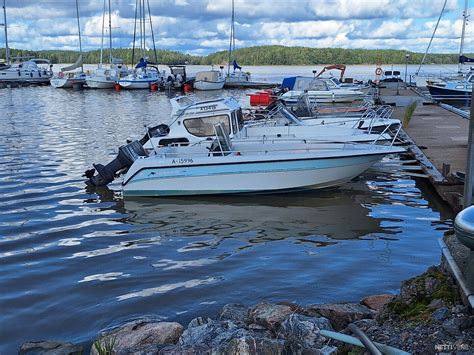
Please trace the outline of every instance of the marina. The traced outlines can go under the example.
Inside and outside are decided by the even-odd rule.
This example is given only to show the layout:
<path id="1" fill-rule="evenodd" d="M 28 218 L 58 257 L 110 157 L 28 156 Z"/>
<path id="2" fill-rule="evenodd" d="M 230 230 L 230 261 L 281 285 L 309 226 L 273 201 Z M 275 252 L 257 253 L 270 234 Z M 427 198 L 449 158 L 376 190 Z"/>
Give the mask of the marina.
<path id="1" fill-rule="evenodd" d="M 42 29 L 25 14 L 38 12 L 37 6 L 3 1 L 4 47 L 0 52 L 0 108 L 0 354 L 308 354 L 382 354 L 471 353 L 474 349 L 474 128 L 471 116 L 473 70 L 468 47 L 474 43 L 466 30 L 470 11 L 467 0 L 433 6 L 429 12 L 412 3 L 402 11 L 392 4 L 394 13 L 366 18 L 367 10 L 377 14 L 378 4 L 358 3 L 361 13 L 353 14 L 340 2 L 324 4 L 335 14 L 329 16 L 309 1 L 301 8 L 290 2 L 276 15 L 274 3 L 250 4 L 247 0 L 176 2 L 166 3 L 144 0 L 129 3 L 107 0 L 95 5 L 72 0 L 70 4 L 49 4 L 48 19 L 38 14 Z M 425 53 L 392 28 L 395 24 L 420 34 L 420 43 L 429 44 Z M 444 35 L 458 21 L 449 38 L 460 38 L 459 55 L 453 53 L 455 45 L 435 40 L 439 24 Z M 416 21 L 406 16 L 416 10 L 420 15 Z"/>

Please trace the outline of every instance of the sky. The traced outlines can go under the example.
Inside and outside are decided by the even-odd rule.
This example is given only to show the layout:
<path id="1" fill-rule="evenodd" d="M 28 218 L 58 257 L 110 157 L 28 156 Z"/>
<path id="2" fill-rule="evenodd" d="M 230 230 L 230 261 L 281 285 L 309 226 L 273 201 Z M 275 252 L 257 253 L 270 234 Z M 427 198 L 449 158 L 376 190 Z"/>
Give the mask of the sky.
<path id="1" fill-rule="evenodd" d="M 237 48 L 261 45 L 303 46 L 317 48 L 328 48 L 396 49 L 417 52 L 425 51 L 445 0 L 235 0 L 235 39 Z M 160 49 L 174 50 L 195 55 L 204 55 L 228 48 L 231 17 L 231 0 L 149 0 L 156 47 Z M 53 49 L 78 50 L 79 46 L 75 0 L 6 0 L 9 45 L 12 48 L 39 50 Z M 459 51 L 464 0 L 447 0 L 447 4 L 429 53 L 455 53 Z M 100 49 L 102 34 L 103 0 L 78 0 L 83 50 Z M 113 47 L 132 47 L 133 39 L 136 0 L 111 0 Z M 474 52 L 474 25 L 468 22 L 465 38 L 465 53 Z M 147 35 L 147 47 L 152 48 L 149 22 L 145 28 Z M 4 33 L 1 27 L 0 47 L 4 47 Z M 106 19 L 106 34 L 108 37 L 108 23 Z M 0 25 L 4 20 L 0 16 Z"/>

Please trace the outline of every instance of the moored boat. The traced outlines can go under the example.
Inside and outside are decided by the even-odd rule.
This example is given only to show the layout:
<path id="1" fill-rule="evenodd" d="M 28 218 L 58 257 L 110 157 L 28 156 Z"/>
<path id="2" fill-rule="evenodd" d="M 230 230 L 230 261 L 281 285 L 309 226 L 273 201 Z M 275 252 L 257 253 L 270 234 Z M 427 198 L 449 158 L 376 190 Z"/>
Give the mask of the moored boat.
<path id="1" fill-rule="evenodd" d="M 195 90 L 200 90 L 204 91 L 215 90 L 219 90 L 223 88 L 225 83 L 225 78 L 222 72 L 217 70 L 211 69 L 212 70 L 197 72 L 196 75 L 195 80 L 193 84 Z"/>
<path id="2" fill-rule="evenodd" d="M 293 190 L 318 189 L 340 186 L 359 175 L 387 154 L 404 152 L 403 148 L 389 146 L 323 143 L 309 143 L 304 140 L 267 141 L 246 139 L 230 141 L 222 124 L 215 125 L 216 137 L 210 146 L 200 143 L 187 146 L 171 146 L 158 149 L 150 156 L 137 157 L 126 174 L 122 183 L 124 196 L 180 196 L 193 195 L 284 192 Z"/>

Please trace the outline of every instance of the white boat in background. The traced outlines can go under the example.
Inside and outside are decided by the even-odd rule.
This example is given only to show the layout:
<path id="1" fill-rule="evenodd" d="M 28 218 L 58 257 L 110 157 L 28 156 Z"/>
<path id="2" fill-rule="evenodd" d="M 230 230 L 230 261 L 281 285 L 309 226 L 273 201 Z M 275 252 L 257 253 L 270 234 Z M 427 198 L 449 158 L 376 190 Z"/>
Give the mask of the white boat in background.
<path id="1" fill-rule="evenodd" d="M 67 67 L 61 68 L 61 71 L 50 80 L 51 86 L 58 88 L 68 88 L 81 89 L 84 85 L 86 81 L 86 75 L 84 72 L 83 65 L 81 34 L 79 16 L 79 9 L 78 0 L 75 1 L 76 7 L 76 13 L 78 30 L 79 46 L 80 54 L 78 58 L 75 63 Z"/>
<path id="2" fill-rule="evenodd" d="M 135 41 L 140 37 L 139 41 L 140 45 L 141 57 L 139 61 L 136 65 L 133 72 L 118 80 L 120 87 L 126 89 L 150 89 L 154 83 L 164 86 L 166 75 L 165 71 L 159 71 L 157 64 L 157 54 L 154 40 L 153 29 L 151 20 L 150 5 L 146 6 L 145 0 L 137 0 L 136 3 L 137 6 L 136 11 L 141 15 L 140 18 L 135 17 L 135 31 L 139 26 L 139 34 L 134 31 L 134 41 L 133 45 L 135 49 Z M 148 21 L 146 17 L 146 12 L 148 11 L 150 26 L 150 30 L 152 34 L 155 63 L 150 63 L 149 59 L 146 55 L 146 40 L 145 25 Z M 132 55 L 132 63 L 134 59 Z"/>
<path id="3" fill-rule="evenodd" d="M 21 84 L 25 83 L 28 84 L 48 84 L 53 74 L 49 60 L 29 57 L 16 57 L 17 62 L 12 63 L 11 60 L 10 50 L 8 42 L 8 32 L 6 8 L 6 3 L 5 0 L 3 2 L 3 7 L 4 23 L 3 23 L 5 34 L 5 63 L 0 63 L 0 83 L 6 84 L 15 82 Z M 41 65 L 47 65 L 50 67 L 39 66 Z"/>
<path id="4" fill-rule="evenodd" d="M 102 20 L 102 34 L 100 56 L 100 61 L 98 67 L 90 74 L 86 78 L 86 83 L 88 88 L 97 89 L 110 89 L 114 88 L 119 79 L 128 75 L 129 71 L 126 65 L 124 65 L 122 60 L 117 58 L 113 58 L 112 49 L 112 36 L 111 5 L 110 0 L 108 0 L 108 8 L 106 5 L 106 0 L 104 0 L 104 8 Z M 103 65 L 104 42 L 105 18 L 107 11 L 108 13 L 109 48 L 109 65 L 107 66 Z"/>
<path id="5" fill-rule="evenodd" d="M 204 91 L 211 90 L 219 90 L 223 88 L 225 83 L 225 78 L 222 72 L 217 70 L 212 69 L 209 71 L 202 71 L 196 73 L 195 80 L 193 85 L 195 90 L 200 90 Z"/>
<path id="6" fill-rule="evenodd" d="M 225 77 L 225 82 L 224 87 L 229 88 L 272 88 L 278 86 L 278 84 L 270 82 L 262 81 L 252 81 L 250 72 L 243 72 L 242 67 L 237 64 L 237 60 L 233 58 L 233 54 L 235 51 L 235 25 L 234 17 L 235 13 L 234 8 L 234 0 L 232 0 L 231 24 L 230 31 L 229 56 L 227 68 L 227 73 Z M 230 70 L 231 64 L 233 68 L 233 71 Z"/>
<path id="7" fill-rule="evenodd" d="M 345 103 L 365 100 L 366 94 L 362 91 L 357 89 L 337 88 L 335 87 L 331 88 L 325 80 L 317 78 L 297 77 L 283 79 L 282 87 L 283 93 L 279 98 L 291 105 L 295 103 L 302 94 L 307 94 L 311 102 L 322 103 Z"/>
<path id="8" fill-rule="evenodd" d="M 49 81 L 53 74 L 51 68 L 50 62 L 46 59 L 32 58 L 22 62 L 22 58 L 18 58 L 20 61 L 16 63 L 0 66 L 0 82 L 8 83 L 9 82 L 17 82 L 21 83 L 42 85 L 43 84 L 49 84 Z M 41 64 L 46 65 L 50 67 L 42 67 Z"/>
<path id="9" fill-rule="evenodd" d="M 118 82 L 122 88 L 127 89 L 150 89 L 151 85 L 157 83 L 164 83 L 165 79 L 165 71 L 161 71 L 156 67 L 152 66 L 148 66 L 147 59 L 141 58 L 134 71 L 126 76 L 118 80 Z"/>
<path id="10" fill-rule="evenodd" d="M 149 156 L 138 156 L 126 173 L 122 184 L 124 197 L 137 196 L 173 196 L 252 193 L 270 193 L 309 189 L 319 189 L 339 186 L 355 178 L 386 155 L 404 152 L 403 148 L 388 146 L 329 143 L 310 143 L 305 140 L 254 140 L 250 139 L 230 140 L 222 124 L 218 124 L 214 126 L 216 132 L 215 138 L 210 147 L 206 144 L 201 143 L 185 146 L 173 146 L 158 148 Z"/>
<path id="11" fill-rule="evenodd" d="M 58 88 L 82 88 L 86 82 L 86 75 L 83 71 L 82 54 L 75 63 L 67 67 L 61 68 L 61 71 L 54 76 L 50 80 L 51 86 Z"/>

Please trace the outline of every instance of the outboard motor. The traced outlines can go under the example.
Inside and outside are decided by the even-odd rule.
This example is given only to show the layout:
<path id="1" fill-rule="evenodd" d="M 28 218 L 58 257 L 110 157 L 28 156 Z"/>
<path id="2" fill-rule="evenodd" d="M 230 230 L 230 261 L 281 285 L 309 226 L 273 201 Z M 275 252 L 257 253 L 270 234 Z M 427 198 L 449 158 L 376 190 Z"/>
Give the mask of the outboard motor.
<path id="1" fill-rule="evenodd" d="M 130 167 L 140 156 L 144 157 L 148 156 L 143 146 L 148 142 L 151 137 L 155 137 L 166 136 L 169 132 L 169 127 L 163 123 L 157 126 L 149 128 L 143 138 L 131 142 L 125 145 L 119 147 L 119 151 L 116 158 L 106 165 L 98 164 L 93 164 L 93 169 L 87 170 L 83 176 L 87 177 L 89 183 L 95 186 L 104 186 L 112 182 L 118 173 Z"/>
<path id="2" fill-rule="evenodd" d="M 147 155 L 142 145 L 139 141 L 134 141 L 126 145 L 119 147 L 119 151 L 117 157 L 105 166 L 101 164 L 93 164 L 94 168 L 86 171 L 84 175 L 88 178 L 90 183 L 95 186 L 103 186 L 108 184 L 114 180 L 116 173 L 124 169 L 128 169 L 139 156 L 147 156 Z M 97 175 L 94 174 L 97 170 Z"/>

